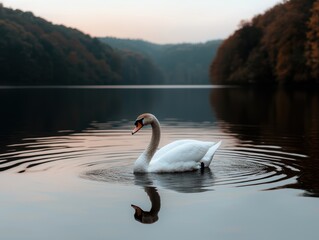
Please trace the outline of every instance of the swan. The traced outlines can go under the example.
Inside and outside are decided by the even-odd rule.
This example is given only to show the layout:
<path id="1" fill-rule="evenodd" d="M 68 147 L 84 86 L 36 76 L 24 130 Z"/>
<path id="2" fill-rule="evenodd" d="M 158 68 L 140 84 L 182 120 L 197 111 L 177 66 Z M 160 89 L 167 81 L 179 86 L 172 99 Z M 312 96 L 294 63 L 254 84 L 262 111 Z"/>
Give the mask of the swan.
<path id="1" fill-rule="evenodd" d="M 147 125 L 151 125 L 152 129 L 152 135 L 151 140 L 147 148 L 137 159 L 134 164 L 134 173 L 138 173 L 153 172 L 157 173 L 172 172 L 182 172 L 198 170 L 205 167 L 209 167 L 215 152 L 221 144 L 221 140 L 217 143 L 213 142 L 207 142 L 188 139 L 175 141 L 163 147 L 157 151 L 160 140 L 160 125 L 158 119 L 153 114 L 145 113 L 137 117 L 135 123 L 135 127 L 132 131 L 132 135 L 138 132 L 142 128 Z"/>

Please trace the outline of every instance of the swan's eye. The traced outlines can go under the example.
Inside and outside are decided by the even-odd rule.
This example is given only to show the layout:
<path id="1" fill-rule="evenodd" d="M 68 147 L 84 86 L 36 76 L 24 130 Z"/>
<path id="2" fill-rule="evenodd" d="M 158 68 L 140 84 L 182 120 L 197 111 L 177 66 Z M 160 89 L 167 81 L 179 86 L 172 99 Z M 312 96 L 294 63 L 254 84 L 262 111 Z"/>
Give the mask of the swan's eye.
<path id="1" fill-rule="evenodd" d="M 145 119 L 143 118 L 135 121 L 135 126 L 138 126 L 138 124 L 142 124 L 140 125 L 144 126 L 143 120 Z"/>

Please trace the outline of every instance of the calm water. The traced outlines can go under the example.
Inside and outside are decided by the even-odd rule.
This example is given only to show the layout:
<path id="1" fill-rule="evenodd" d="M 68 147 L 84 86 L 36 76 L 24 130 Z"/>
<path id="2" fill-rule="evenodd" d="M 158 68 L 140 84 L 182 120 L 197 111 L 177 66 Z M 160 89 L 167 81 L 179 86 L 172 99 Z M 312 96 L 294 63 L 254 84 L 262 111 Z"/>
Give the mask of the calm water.
<path id="1" fill-rule="evenodd" d="M 255 90 L 243 88 L 160 88 L 150 89 L 92 88 L 49 89 L 37 88 L 0 88 L 1 117 L 0 122 L 0 203 L 1 239 L 192 239 L 197 238 L 208 239 L 317 239 L 319 218 L 319 92 L 314 90 Z M 157 116 L 163 126 L 160 147 L 176 139 L 189 138 L 211 141 L 224 140 L 215 156 L 210 170 L 178 174 L 132 174 L 133 163 L 148 143 L 151 133 L 148 127 L 132 137 L 130 132 L 136 116 L 144 112 L 151 112 Z M 134 210 L 130 204 L 138 206 L 144 210 L 143 218 L 134 217 Z"/>

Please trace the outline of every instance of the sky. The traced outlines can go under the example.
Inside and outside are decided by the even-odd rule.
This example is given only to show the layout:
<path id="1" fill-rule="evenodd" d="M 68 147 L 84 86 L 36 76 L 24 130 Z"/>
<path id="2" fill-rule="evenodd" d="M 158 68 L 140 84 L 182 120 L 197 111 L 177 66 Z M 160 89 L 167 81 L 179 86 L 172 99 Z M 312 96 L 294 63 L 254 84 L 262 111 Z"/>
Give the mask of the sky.
<path id="1" fill-rule="evenodd" d="M 62 24 L 69 27 L 76 28 L 95 37 L 101 37 L 108 36 L 121 38 L 142 39 L 157 43 L 204 42 L 209 40 L 226 38 L 236 30 L 241 20 L 249 20 L 254 16 L 263 12 L 281 1 L 282 0 L 86 0 L 0 0 L 4 6 L 25 11 L 31 11 L 36 15 L 56 24 Z"/>

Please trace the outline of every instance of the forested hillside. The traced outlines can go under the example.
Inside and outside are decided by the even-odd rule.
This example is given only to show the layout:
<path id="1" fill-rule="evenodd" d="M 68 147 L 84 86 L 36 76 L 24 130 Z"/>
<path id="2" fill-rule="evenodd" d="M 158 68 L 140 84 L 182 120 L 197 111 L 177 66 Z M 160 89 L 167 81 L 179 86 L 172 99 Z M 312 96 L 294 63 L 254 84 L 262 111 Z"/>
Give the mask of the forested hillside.
<path id="1" fill-rule="evenodd" d="M 286 0 L 270 9 L 263 14 L 255 17 L 251 21 L 242 23 L 240 28 L 236 32 L 223 42 L 218 51 L 217 55 L 210 68 L 211 78 L 213 83 L 227 84 L 238 83 L 288 84 L 307 83 L 319 83 L 319 0 Z"/>
<path id="2" fill-rule="evenodd" d="M 55 25 L 41 18 L 35 16 L 30 12 L 26 12 L 5 8 L 0 2 L 0 84 L 5 85 L 42 85 L 87 84 L 159 84 L 161 79 L 160 73 L 148 58 L 140 54 L 135 54 L 114 50 L 109 46 L 100 42 L 97 38 L 93 38 L 75 29 L 68 28 L 61 25 Z"/>
<path id="3" fill-rule="evenodd" d="M 105 37 L 100 39 L 114 48 L 141 54 L 148 58 L 150 58 L 156 67 L 161 70 L 161 73 L 163 78 L 163 82 L 167 84 L 209 84 L 209 67 L 212 60 L 215 56 L 216 52 L 222 41 L 218 40 L 210 41 L 205 43 L 193 44 L 155 44 L 141 40 L 121 39 Z"/>

